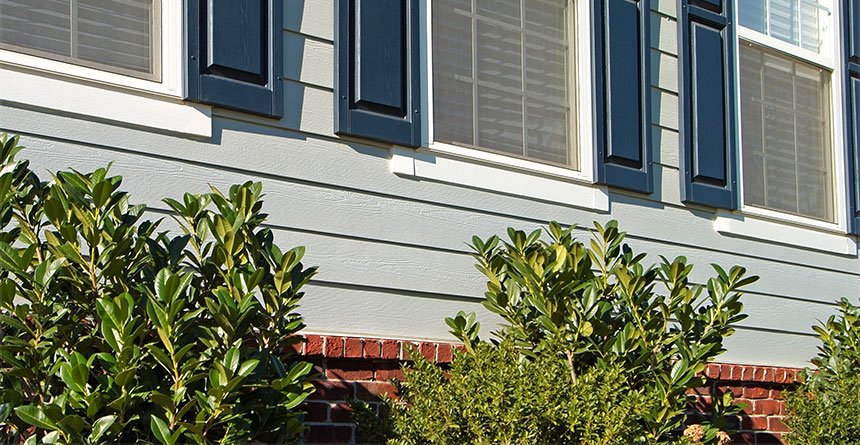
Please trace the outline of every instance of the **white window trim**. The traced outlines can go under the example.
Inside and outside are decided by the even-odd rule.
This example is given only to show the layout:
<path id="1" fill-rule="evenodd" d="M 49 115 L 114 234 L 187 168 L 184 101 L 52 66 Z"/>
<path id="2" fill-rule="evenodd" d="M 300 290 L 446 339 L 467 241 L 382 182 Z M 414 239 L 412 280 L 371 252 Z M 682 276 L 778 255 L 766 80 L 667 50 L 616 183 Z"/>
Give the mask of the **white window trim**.
<path id="1" fill-rule="evenodd" d="M 831 252 L 857 255 L 857 243 L 848 233 L 848 206 L 846 188 L 845 151 L 843 98 L 843 70 L 837 69 L 842 59 L 843 43 L 834 31 L 838 29 L 843 11 L 840 7 L 830 8 L 831 20 L 829 28 L 831 44 L 825 46 L 831 50 L 831 56 L 820 55 L 738 25 L 734 51 L 736 59 L 734 76 L 737 81 L 735 109 L 738 123 L 736 160 L 738 167 L 737 172 L 741 205 L 739 210 L 734 212 L 719 212 L 714 221 L 714 229 L 721 233 L 775 242 Z M 741 39 L 760 43 L 765 47 L 814 64 L 831 72 L 831 114 L 832 126 L 831 143 L 833 151 L 834 203 L 835 223 L 828 222 L 780 211 L 748 205 L 743 202 L 744 192 L 743 173 L 742 114 L 740 102 L 740 70 L 739 55 Z M 739 23 L 738 18 L 739 11 L 735 7 L 735 23 Z"/>
<path id="2" fill-rule="evenodd" d="M 578 159 L 578 170 L 482 150 L 433 141 L 432 50 L 432 0 L 420 0 L 420 20 L 422 26 L 420 39 L 422 96 L 422 108 L 428 111 L 422 116 L 421 148 L 417 151 L 394 148 L 392 153 L 391 170 L 398 175 L 419 177 L 533 198 L 601 211 L 609 211 L 607 188 L 594 185 L 594 162 L 591 148 L 594 144 L 593 127 L 594 108 L 592 75 L 590 14 L 592 1 L 575 0 L 575 33 L 576 93 L 575 116 L 570 124 L 576 126 L 575 148 Z"/>
<path id="3" fill-rule="evenodd" d="M 513 167 L 509 169 L 500 164 L 483 164 L 470 157 L 441 156 L 436 152 L 426 149 L 410 149 L 394 147 L 390 164 L 391 172 L 399 176 L 413 177 L 447 183 L 461 185 L 494 192 L 498 192 L 591 210 L 609 212 L 609 195 L 606 188 L 568 180 L 564 178 L 540 175 Z"/>
<path id="4" fill-rule="evenodd" d="M 807 49 L 796 46 L 784 41 L 742 26 L 738 25 L 737 35 L 738 39 L 743 39 L 761 44 L 767 48 L 784 54 L 793 58 L 798 58 L 823 68 L 830 70 L 835 70 L 835 60 L 832 53 L 829 55 L 823 55 Z M 830 52 L 830 44 L 824 48 Z M 835 12 L 831 10 L 831 15 Z"/>
<path id="5" fill-rule="evenodd" d="M 211 137 L 211 107 L 182 102 L 185 88 L 182 0 L 162 0 L 161 15 L 162 48 L 161 83 L 8 50 L 0 50 L 0 102 L 9 102 L 150 128 L 203 137 Z"/>
<path id="6" fill-rule="evenodd" d="M 813 250 L 852 256 L 856 256 L 858 252 L 857 240 L 841 231 L 809 226 L 804 224 L 790 224 L 783 218 L 769 219 L 765 217 L 751 214 L 739 214 L 735 212 L 718 212 L 713 224 L 715 231 L 731 236 L 782 244 Z"/>

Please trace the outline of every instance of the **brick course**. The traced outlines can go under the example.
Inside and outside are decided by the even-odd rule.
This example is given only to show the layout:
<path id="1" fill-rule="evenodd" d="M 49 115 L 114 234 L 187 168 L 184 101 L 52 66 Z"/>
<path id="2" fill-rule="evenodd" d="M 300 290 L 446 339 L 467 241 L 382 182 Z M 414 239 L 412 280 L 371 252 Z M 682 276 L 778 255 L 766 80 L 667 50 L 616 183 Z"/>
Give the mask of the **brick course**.
<path id="1" fill-rule="evenodd" d="M 306 444 L 356 443 L 355 425 L 350 422 L 348 400 L 355 398 L 363 400 L 378 408 L 381 404 L 380 397 L 384 395 L 396 397 L 395 388 L 389 381 L 394 378 L 403 379 L 401 367 L 407 360 L 409 347 L 428 359 L 440 364 L 451 363 L 454 349 L 462 349 L 462 345 L 439 342 L 417 342 L 404 340 L 317 335 L 303 335 L 303 341 L 295 346 L 295 352 L 314 364 L 319 377 L 313 382 L 317 390 L 304 404 L 306 432 L 304 438 Z M 703 373 L 708 378 L 706 386 L 690 391 L 696 398 L 695 409 L 708 410 L 713 395 L 732 390 L 737 402 L 747 404 L 737 421 L 740 432 L 733 443 L 748 445 L 781 444 L 783 434 L 788 430 L 782 421 L 785 412 L 784 403 L 781 398 L 782 390 L 796 382 L 800 369 L 714 363 L 708 365 Z"/>

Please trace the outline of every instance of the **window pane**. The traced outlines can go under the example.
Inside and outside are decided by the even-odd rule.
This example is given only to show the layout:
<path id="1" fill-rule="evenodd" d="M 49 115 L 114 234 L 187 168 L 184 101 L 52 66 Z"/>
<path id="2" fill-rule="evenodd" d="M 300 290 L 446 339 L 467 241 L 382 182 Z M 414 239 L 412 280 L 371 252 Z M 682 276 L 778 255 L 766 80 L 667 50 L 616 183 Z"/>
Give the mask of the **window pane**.
<path id="1" fill-rule="evenodd" d="M 476 64 L 477 80 L 515 90 L 522 91 L 522 76 L 523 72 L 522 55 L 522 34 L 519 28 L 513 29 L 498 26 L 479 20 L 476 27 L 477 35 L 477 59 Z"/>
<path id="2" fill-rule="evenodd" d="M 489 19 L 503 23 L 513 25 L 519 27 L 521 19 L 520 0 L 475 0 L 475 8 L 476 14 L 483 18 Z"/>
<path id="3" fill-rule="evenodd" d="M 770 35 L 784 41 L 797 45 L 799 42 L 799 31 L 797 26 L 798 20 L 798 0 L 769 0 L 768 22 Z"/>
<path id="4" fill-rule="evenodd" d="M 575 165 L 576 160 L 570 155 L 571 107 L 572 100 L 569 88 L 573 57 L 568 39 L 569 0 L 471 0 L 433 0 L 433 36 L 434 140 L 502 152 L 548 162 Z"/>
<path id="5" fill-rule="evenodd" d="M 818 68 L 792 59 L 786 56 L 769 53 L 742 41 L 740 55 L 744 198 L 744 203 L 833 222 L 833 173 L 830 134 L 830 74 Z"/>
<path id="6" fill-rule="evenodd" d="M 129 74 L 157 74 L 158 41 L 157 14 L 157 0 L 0 0 L 0 45 L 7 49 L 40 55 L 56 55 L 58 60 Z"/>
<path id="7" fill-rule="evenodd" d="M 495 150 L 516 154 L 522 154 L 523 146 L 523 98 L 521 94 L 515 94 L 498 89 L 478 85 L 478 145 L 482 147 L 489 147 Z"/>
<path id="8" fill-rule="evenodd" d="M 473 83 L 464 79 L 472 79 L 472 32 L 469 14 L 471 8 L 468 0 L 435 0 L 434 3 L 444 3 L 444 7 L 434 7 L 432 19 L 435 28 L 433 51 L 434 72 L 440 73 L 433 78 L 434 98 L 434 114 L 436 122 L 444 122 L 446 125 L 436 125 L 434 129 L 434 138 L 438 140 L 457 142 L 469 145 L 474 145 L 473 114 Z M 458 8 L 461 13 L 456 12 Z"/>
<path id="9" fill-rule="evenodd" d="M 70 0 L 0 0 L 0 42 L 24 47 L 59 55 L 71 56 L 70 11 Z"/>
<path id="10" fill-rule="evenodd" d="M 81 59 L 142 72 L 149 72 L 151 60 L 150 47 L 152 28 L 151 24 L 152 0 L 128 0 L 107 2 L 103 0 L 78 0 L 78 55 Z"/>
<path id="11" fill-rule="evenodd" d="M 767 7 L 766 9 L 767 0 L 741 0 L 739 9 L 738 10 L 740 25 L 762 33 L 767 33 Z"/>
<path id="12" fill-rule="evenodd" d="M 745 27 L 814 52 L 820 52 L 822 40 L 822 25 L 826 24 L 829 17 L 829 11 L 821 6 L 817 0 L 740 0 L 738 9 L 740 24 Z"/>

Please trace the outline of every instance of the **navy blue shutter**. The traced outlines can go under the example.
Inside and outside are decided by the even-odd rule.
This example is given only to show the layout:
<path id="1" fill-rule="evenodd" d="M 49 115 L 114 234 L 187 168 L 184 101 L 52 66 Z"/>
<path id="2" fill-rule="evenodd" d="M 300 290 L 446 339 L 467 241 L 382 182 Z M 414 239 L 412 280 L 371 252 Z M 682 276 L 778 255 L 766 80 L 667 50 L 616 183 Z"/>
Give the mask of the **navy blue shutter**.
<path id="1" fill-rule="evenodd" d="M 649 193 L 653 190 L 650 175 L 651 162 L 650 74 L 650 0 L 596 0 L 592 12 L 594 76 L 596 113 L 595 120 L 597 182 L 638 192 Z"/>
<path id="2" fill-rule="evenodd" d="M 849 193 L 850 201 L 849 226 L 854 234 L 860 234 L 860 92 L 860 0 L 848 0 L 843 11 L 843 34 L 845 53 L 846 73 L 845 104 L 847 108 L 845 114 L 847 121 L 846 129 L 847 133 L 846 145 L 848 150 L 847 157 L 849 168 Z"/>
<path id="3" fill-rule="evenodd" d="M 282 79 L 283 59 L 282 0 L 186 0 L 187 77 L 187 100 L 194 101 L 275 118 L 283 117 L 283 83 Z"/>
<path id="4" fill-rule="evenodd" d="M 420 145 L 421 138 L 418 0 L 337 0 L 336 24 L 335 133 L 343 135 L 351 135 L 406 146 L 416 147 Z"/>
<path id="5" fill-rule="evenodd" d="M 735 83 L 733 66 L 734 60 L 734 34 L 732 20 L 732 0 L 679 0 L 679 62 L 680 80 L 679 91 L 680 113 L 679 119 L 681 152 L 680 156 L 682 180 L 681 197 L 683 202 L 727 209 L 736 209 L 738 205 L 736 174 Z"/>

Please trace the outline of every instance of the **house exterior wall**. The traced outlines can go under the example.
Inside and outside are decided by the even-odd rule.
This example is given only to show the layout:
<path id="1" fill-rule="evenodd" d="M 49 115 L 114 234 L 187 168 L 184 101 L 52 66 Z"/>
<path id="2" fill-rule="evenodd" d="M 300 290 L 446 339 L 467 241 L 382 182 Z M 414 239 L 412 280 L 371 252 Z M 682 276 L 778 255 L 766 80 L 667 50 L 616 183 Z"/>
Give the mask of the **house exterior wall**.
<path id="1" fill-rule="evenodd" d="M 677 13 L 675 0 L 652 0 L 651 22 L 652 174 L 655 192 L 649 196 L 609 188 L 608 213 L 453 183 L 402 177 L 391 173 L 392 146 L 334 134 L 334 0 L 284 0 L 284 118 L 275 120 L 214 108 L 211 117 L 211 137 L 152 128 L 19 103 L 0 96 L 0 132 L 20 134 L 27 149 L 23 154 L 41 174 L 70 167 L 89 171 L 113 161 L 112 173 L 122 175 L 134 201 L 148 205 L 152 218 L 163 218 L 169 228 L 168 208 L 159 199 L 247 181 L 263 182 L 268 222 L 279 244 L 307 246 L 306 264 L 319 266 L 320 272 L 307 287 L 301 310 L 306 319 L 309 342 L 299 352 L 313 360 L 325 376 L 319 387 L 356 388 L 366 381 L 378 392 L 390 389 L 381 377 L 393 377 L 402 357 L 365 357 L 367 344 L 383 347 L 385 339 L 423 342 L 441 351 L 452 339 L 443 320 L 461 310 L 477 312 L 486 331 L 498 321 L 480 305 L 485 283 L 466 244 L 473 235 L 503 234 L 508 226 L 530 231 L 553 220 L 582 227 L 579 237 L 587 239 L 592 221 L 618 220 L 633 250 L 647 252 L 651 261 L 684 255 L 696 267 L 692 279 L 702 284 L 711 274 L 708 264 L 741 265 L 762 279 L 749 287 L 743 300 L 748 318 L 739 324 L 719 362 L 747 367 L 711 367 L 709 391 L 724 387 L 740 388 L 736 394 L 752 400 L 743 429 L 781 433 L 779 391 L 791 382 L 786 373 L 807 365 L 819 343 L 809 327 L 835 312 L 837 297 L 856 296 L 860 278 L 858 253 L 833 253 L 816 245 L 813 237 L 806 246 L 728 235 L 714 230 L 714 210 L 680 203 Z M 309 405 L 310 441 L 354 440 L 353 431 L 343 416 L 343 393 L 322 391 Z M 350 356 L 350 343 L 359 342 L 362 356 Z M 772 370 L 772 380 L 755 377 L 758 370 Z M 334 343 L 326 349 L 322 338 Z"/>
<path id="2" fill-rule="evenodd" d="M 485 327 L 492 328 L 496 320 L 479 306 L 484 284 L 465 243 L 474 235 L 503 234 L 506 227 L 537 228 L 552 220 L 582 226 L 581 237 L 587 238 L 590 222 L 617 219 L 634 249 L 647 252 L 651 261 L 683 255 L 697 267 L 692 279 L 703 283 L 710 274 L 709 263 L 744 266 L 762 278 L 749 288 L 744 300 L 748 317 L 729 340 L 723 362 L 780 366 L 804 366 L 816 351 L 810 326 L 833 312 L 836 297 L 857 295 L 860 267 L 856 253 L 847 255 L 818 250 L 814 245 L 803 247 L 725 235 L 713 230 L 714 211 L 681 204 L 679 192 L 677 28 L 675 0 L 652 1 L 652 127 L 655 192 L 649 196 L 609 189 L 610 211 L 600 212 L 447 183 L 405 178 L 390 173 L 391 146 L 334 135 L 333 110 L 334 47 L 333 0 L 284 0 L 285 118 L 274 120 L 213 108 L 211 138 L 203 138 L 27 106 L 0 99 L 0 130 L 22 134 L 27 156 L 37 170 L 90 169 L 113 162 L 113 173 L 121 174 L 135 199 L 149 206 L 154 217 L 165 217 L 167 208 L 159 199 L 248 180 L 263 181 L 270 223 L 280 244 L 307 246 L 307 263 L 320 266 L 319 275 L 308 287 L 302 310 L 311 333 L 376 336 L 424 340 L 450 340 L 443 318 L 460 310 L 477 311 Z"/>

